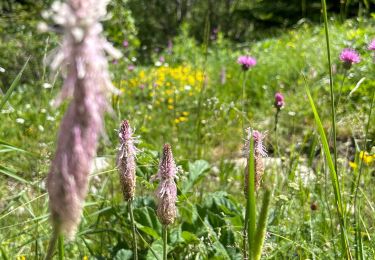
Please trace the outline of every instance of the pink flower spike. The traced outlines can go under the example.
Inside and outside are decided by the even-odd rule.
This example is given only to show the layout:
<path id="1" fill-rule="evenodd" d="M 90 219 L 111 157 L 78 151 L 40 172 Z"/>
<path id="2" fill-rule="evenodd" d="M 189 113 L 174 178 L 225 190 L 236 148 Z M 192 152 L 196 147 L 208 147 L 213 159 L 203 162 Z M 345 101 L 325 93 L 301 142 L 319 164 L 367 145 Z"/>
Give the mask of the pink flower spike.
<path id="1" fill-rule="evenodd" d="M 352 65 L 360 62 L 360 57 L 358 53 L 355 50 L 346 48 L 346 49 L 343 50 L 340 55 L 340 60 L 344 63 L 344 67 L 349 70 Z"/>
<path id="2" fill-rule="evenodd" d="M 242 65 L 243 70 L 246 71 L 252 67 L 256 65 L 257 62 L 255 58 L 250 56 L 241 56 L 237 59 L 237 63 L 241 65 Z"/>

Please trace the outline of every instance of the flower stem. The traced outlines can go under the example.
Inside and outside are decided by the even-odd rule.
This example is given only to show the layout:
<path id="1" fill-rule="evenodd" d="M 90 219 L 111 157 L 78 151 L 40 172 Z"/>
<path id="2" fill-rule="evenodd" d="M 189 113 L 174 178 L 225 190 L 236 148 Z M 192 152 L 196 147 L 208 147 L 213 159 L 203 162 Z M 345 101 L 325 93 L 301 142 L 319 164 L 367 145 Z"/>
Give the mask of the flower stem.
<path id="1" fill-rule="evenodd" d="M 45 255 L 45 260 L 51 260 L 53 257 L 54 252 L 56 243 L 57 241 L 58 236 L 58 232 L 54 229 L 50 239 L 48 247 L 46 257 Z"/>
<path id="2" fill-rule="evenodd" d="M 64 258 L 64 239 L 63 235 L 60 234 L 58 238 L 58 258 L 59 260 L 63 260 Z"/>
<path id="3" fill-rule="evenodd" d="M 165 224 L 163 227 L 163 260 L 167 260 L 167 238 L 168 228 Z"/>
<path id="4" fill-rule="evenodd" d="M 342 79 L 339 91 L 338 100 L 337 98 L 336 109 L 335 107 L 336 113 L 339 106 L 340 100 L 341 100 L 342 90 L 347 74 L 347 70 L 345 68 L 343 79 Z"/>
<path id="5" fill-rule="evenodd" d="M 333 88 L 333 79 L 332 68 L 331 59 L 330 46 L 330 42 L 328 26 L 327 9 L 326 4 L 326 0 L 322 0 L 323 18 L 324 18 L 325 34 L 326 42 L 327 54 L 328 62 L 329 76 L 330 80 L 329 81 L 330 88 L 331 110 L 331 119 L 333 138 L 334 161 L 335 170 L 337 173 L 337 161 L 336 130 L 336 125 L 335 102 Z"/>
<path id="6" fill-rule="evenodd" d="M 244 122 L 246 114 L 245 108 L 246 92 L 246 86 L 247 74 L 244 70 L 243 74 L 245 75 L 243 75 L 242 90 L 242 129 L 244 129 Z"/>
<path id="7" fill-rule="evenodd" d="M 133 258 L 134 260 L 138 260 L 137 247 L 136 232 L 136 228 L 134 219 L 132 203 L 133 202 L 131 199 L 128 203 L 128 208 L 130 216 L 132 229 L 133 248 Z"/>

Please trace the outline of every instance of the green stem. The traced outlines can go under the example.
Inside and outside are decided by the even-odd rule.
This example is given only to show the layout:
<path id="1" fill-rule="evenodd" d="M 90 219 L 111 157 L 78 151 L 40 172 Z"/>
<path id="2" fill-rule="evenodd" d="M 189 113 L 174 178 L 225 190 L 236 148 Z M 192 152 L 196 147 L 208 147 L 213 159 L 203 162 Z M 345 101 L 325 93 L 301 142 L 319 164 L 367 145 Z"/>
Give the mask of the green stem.
<path id="1" fill-rule="evenodd" d="M 321 0 L 322 2 L 323 13 L 325 30 L 326 45 L 327 51 L 328 65 L 330 82 L 329 80 L 330 89 L 331 109 L 331 119 L 333 138 L 334 162 L 336 174 L 337 172 L 337 161 L 336 130 L 336 125 L 335 102 L 333 88 L 333 77 L 331 59 L 330 46 L 330 42 L 328 24 L 328 23 L 326 1 L 327 0 Z"/>
<path id="2" fill-rule="evenodd" d="M 168 255 L 167 248 L 167 240 L 168 226 L 164 225 L 163 228 L 163 260 L 167 260 L 167 253 Z"/>
<path id="3" fill-rule="evenodd" d="M 59 235 L 58 240 L 58 258 L 59 260 L 63 260 L 64 258 L 64 239 L 63 235 Z"/>
<path id="4" fill-rule="evenodd" d="M 244 122 L 246 114 L 245 108 L 246 92 L 246 85 L 247 75 L 246 71 L 243 72 L 244 76 L 243 74 L 242 89 L 242 130 L 244 130 Z"/>
<path id="5" fill-rule="evenodd" d="M 276 133 L 277 130 L 278 121 L 278 117 L 279 115 L 280 109 L 277 109 L 277 111 L 275 115 L 275 128 L 274 129 Z"/>
<path id="6" fill-rule="evenodd" d="M 347 69 L 345 69 L 344 75 L 342 80 L 341 83 L 339 91 L 339 93 L 336 105 L 336 109 L 335 109 L 336 111 L 336 113 L 339 106 L 340 100 L 341 100 L 342 90 L 347 74 Z"/>
<path id="7" fill-rule="evenodd" d="M 45 260 L 50 260 L 54 257 L 53 256 L 55 250 L 55 246 L 57 241 L 58 236 L 58 232 L 54 229 L 50 239 L 48 247 L 46 257 L 45 255 Z"/>
<path id="8" fill-rule="evenodd" d="M 130 216 L 132 229 L 133 248 L 133 258 L 134 260 L 138 260 L 137 247 L 136 232 L 136 228 L 134 219 L 132 203 L 133 202 L 131 199 L 128 203 L 128 208 Z"/>

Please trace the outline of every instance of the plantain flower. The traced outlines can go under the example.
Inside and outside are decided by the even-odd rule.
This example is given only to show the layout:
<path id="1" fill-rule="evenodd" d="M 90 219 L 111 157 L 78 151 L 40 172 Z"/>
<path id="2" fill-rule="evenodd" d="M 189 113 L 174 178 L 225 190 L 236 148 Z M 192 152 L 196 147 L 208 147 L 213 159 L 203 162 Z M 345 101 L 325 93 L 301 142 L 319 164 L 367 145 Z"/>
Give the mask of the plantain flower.
<path id="1" fill-rule="evenodd" d="M 248 188 L 249 182 L 248 180 L 249 162 L 250 138 L 254 138 L 254 145 L 255 177 L 254 184 L 255 182 L 255 189 L 257 190 L 259 189 L 264 171 L 263 158 L 267 156 L 267 152 L 265 146 L 263 145 L 263 141 L 266 135 L 256 130 L 252 130 L 250 127 L 246 130 L 248 135 L 243 149 L 244 155 L 247 159 L 247 163 L 245 168 L 244 181 L 244 193 L 246 197 L 248 193 Z"/>
<path id="2" fill-rule="evenodd" d="M 177 190 L 176 185 L 174 179 L 176 178 L 177 168 L 173 156 L 170 144 L 165 144 L 163 148 L 163 152 L 161 160 L 159 165 L 159 169 L 157 174 L 155 178 L 159 180 L 159 186 L 157 190 L 156 195 L 158 202 L 157 211 L 157 215 L 160 221 L 164 225 L 169 225 L 173 223 L 176 217 L 177 211 L 176 207 L 177 195 Z"/>
<path id="3" fill-rule="evenodd" d="M 135 141 L 133 135 L 133 131 L 129 124 L 127 120 L 124 120 L 121 125 L 119 132 L 120 146 L 118 150 L 117 163 L 117 167 L 119 171 L 121 187 L 125 201 L 129 201 L 134 198 L 136 182 L 136 154 L 137 150 L 134 144 Z"/>
<path id="4" fill-rule="evenodd" d="M 119 58 L 120 54 L 101 35 L 102 27 L 99 21 L 106 15 L 107 0 L 68 0 L 64 2 L 56 2 L 52 4 L 52 10 L 44 17 L 51 18 L 63 34 L 63 41 L 51 63 L 52 70 L 61 67 L 64 80 L 63 88 L 57 102 L 58 103 L 67 98 L 71 101 L 62 120 L 59 131 L 56 150 L 47 179 L 47 188 L 49 196 L 49 203 L 54 230 L 58 234 L 64 234 L 71 240 L 74 236 L 82 214 L 82 209 L 87 192 L 89 171 L 95 154 L 99 137 L 103 129 L 103 116 L 107 107 L 107 93 L 114 88 L 111 83 L 107 67 L 106 52 L 114 56 L 114 58 Z"/>

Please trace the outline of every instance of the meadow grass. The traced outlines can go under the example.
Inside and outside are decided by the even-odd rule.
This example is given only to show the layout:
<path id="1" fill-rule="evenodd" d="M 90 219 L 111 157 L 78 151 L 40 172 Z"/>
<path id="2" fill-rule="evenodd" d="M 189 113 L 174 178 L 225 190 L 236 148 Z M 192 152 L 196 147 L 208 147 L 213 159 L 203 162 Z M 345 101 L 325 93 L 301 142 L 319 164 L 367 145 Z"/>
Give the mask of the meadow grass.
<path id="1" fill-rule="evenodd" d="M 266 238 L 256 247 L 255 254 L 266 259 L 310 258 L 315 259 L 338 259 L 350 254 L 342 248 L 348 247 L 358 259 L 372 259 L 375 255 L 374 224 L 375 208 L 372 187 L 374 180 L 372 149 L 374 132 L 372 114 L 373 105 L 374 69 L 372 54 L 366 48 L 374 21 L 358 19 L 343 23 L 326 23 L 330 30 L 331 66 L 327 61 L 324 27 L 305 23 L 267 39 L 242 45 L 234 45 L 219 35 L 218 39 L 202 47 L 183 32 L 174 41 L 173 53 L 155 53 L 155 66 L 136 66 L 134 70 L 128 71 L 128 59 L 111 65 L 113 82 L 123 95 L 114 95 L 111 100 L 113 112 L 106 115 L 105 134 L 100 143 L 95 166 L 90 176 L 90 187 L 77 237 L 73 242 L 65 242 L 63 251 L 66 259 L 98 258 L 115 259 L 133 259 L 132 227 L 127 206 L 123 201 L 115 163 L 118 126 L 122 119 L 129 119 L 141 141 L 139 147 L 142 151 L 137 158 L 137 193 L 132 205 L 139 259 L 162 259 L 163 248 L 171 259 L 240 259 L 242 255 L 242 237 L 246 200 L 243 194 L 244 161 L 239 153 L 244 140 L 242 124 L 268 132 L 265 144 L 269 151 L 262 187 L 257 194 L 252 193 L 251 214 L 261 216 L 257 227 L 253 221 L 249 227 L 249 244 L 253 244 L 253 236 Z M 67 104 L 55 109 L 50 102 L 57 94 L 61 81 L 45 77 L 31 84 L 15 84 L 2 107 L 0 133 L 0 252 L 3 259 L 43 258 L 47 251 L 50 232 L 48 202 L 45 186 L 45 179 L 54 149 L 57 130 Z M 170 141 L 180 170 L 178 177 L 178 216 L 176 222 L 168 228 L 167 249 L 161 239 L 167 235 L 155 214 L 156 203 L 153 195 L 156 185 L 148 181 L 157 171 L 160 147 Z M 242 68 L 236 62 L 239 55 L 250 54 L 257 58 L 258 64 L 247 73 L 246 96 L 246 116 L 242 112 Z M 338 56 L 343 47 L 357 48 L 363 60 L 344 75 Z M 273 133 L 276 110 L 273 106 L 274 94 L 280 90 L 285 97 L 285 106 L 278 115 L 277 133 Z M 337 143 L 332 145 L 337 152 L 336 160 L 331 156 L 329 134 L 333 121 L 337 126 Z M 336 108 L 336 118 L 332 120 L 332 95 L 341 93 L 343 103 Z M 363 77 L 367 78 L 353 93 L 349 94 Z M 269 202 L 271 192 L 264 187 L 273 187 L 272 198 Z M 166 60 L 156 65 L 160 55 Z M 327 78 L 327 66 L 333 74 Z M 306 97 L 305 84 L 310 92 Z M 344 244 L 340 244 L 345 233 Z"/>

